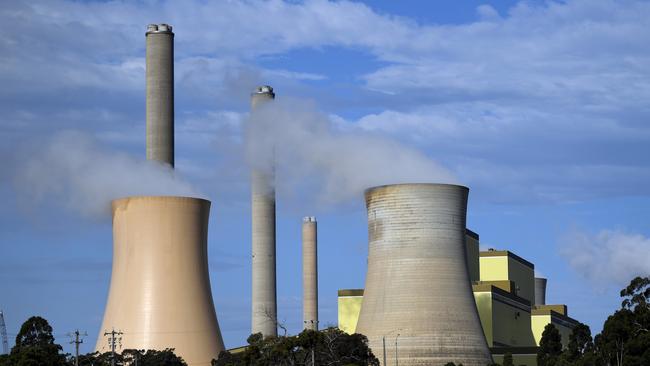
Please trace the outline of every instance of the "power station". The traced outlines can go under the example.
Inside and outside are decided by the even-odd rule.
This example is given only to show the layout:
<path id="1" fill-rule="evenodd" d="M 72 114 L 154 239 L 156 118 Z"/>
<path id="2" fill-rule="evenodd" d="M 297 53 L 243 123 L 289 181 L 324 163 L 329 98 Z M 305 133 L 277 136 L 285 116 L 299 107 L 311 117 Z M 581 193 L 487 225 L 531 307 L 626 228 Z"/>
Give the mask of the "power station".
<path id="1" fill-rule="evenodd" d="M 390 360 L 401 359 L 401 365 L 443 365 L 451 361 L 468 366 L 485 366 L 492 361 L 473 298 L 465 258 L 465 236 L 468 189 L 462 186 L 438 184 L 402 184 L 370 188 L 365 193 L 368 218 L 368 265 L 365 290 L 356 331 L 367 336 L 372 350 L 379 356 L 379 349 Z M 399 347 L 384 347 L 386 336 L 399 342 Z"/>
<path id="2" fill-rule="evenodd" d="M 469 189 L 465 186 L 424 182 L 387 185 L 368 188 L 365 192 L 368 227 L 368 253 L 365 289 L 339 290 L 339 329 L 349 333 L 360 333 L 367 336 L 370 347 L 383 366 L 391 364 L 407 366 L 444 365 L 449 362 L 471 366 L 484 366 L 502 358 L 505 351 L 517 354 L 518 364 L 535 365 L 530 358 L 546 323 L 556 324 L 564 335 L 577 323 L 568 317 L 565 305 L 546 305 L 546 278 L 534 278 L 534 265 L 509 251 L 479 251 L 479 236 L 465 227 Z M 133 196 L 112 200 L 113 256 L 111 280 L 103 321 L 95 349 L 99 352 L 114 352 L 118 349 L 173 349 L 190 365 L 210 365 L 224 348 L 210 285 L 207 243 L 211 202 L 202 198 L 170 196 Z M 265 152 L 267 161 L 251 165 L 251 333 L 260 333 L 265 337 L 277 337 L 277 326 L 275 146 Z M 148 160 L 174 168 L 174 34 L 169 24 L 150 24 L 146 32 L 146 156 Z M 304 329 L 318 331 L 319 327 L 318 254 L 317 219 L 311 215 L 302 219 L 302 253 L 303 317 Z M 267 117 L 264 106 L 276 99 L 272 86 L 264 85 L 256 88 L 251 95 L 251 123 L 262 123 Z"/>

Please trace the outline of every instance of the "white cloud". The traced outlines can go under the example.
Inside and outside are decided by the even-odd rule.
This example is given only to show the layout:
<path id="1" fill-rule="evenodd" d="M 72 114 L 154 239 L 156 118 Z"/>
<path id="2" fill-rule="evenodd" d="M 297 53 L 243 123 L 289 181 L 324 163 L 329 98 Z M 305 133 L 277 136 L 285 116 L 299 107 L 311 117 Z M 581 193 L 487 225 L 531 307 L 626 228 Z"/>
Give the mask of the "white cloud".
<path id="1" fill-rule="evenodd" d="M 640 234 L 633 234 L 618 230 L 603 230 L 596 234 L 587 233 L 578 230 L 574 230 L 566 235 L 560 242 L 560 252 L 565 258 L 573 269 L 586 278 L 592 281 L 595 286 L 609 285 L 626 286 L 630 280 L 637 276 L 650 276 L 650 238 Z"/>
<path id="2" fill-rule="evenodd" d="M 247 109 L 250 87 L 271 79 L 279 93 L 291 89 L 303 92 L 309 82 L 318 81 L 320 88 L 308 90 L 317 98 L 328 95 L 335 101 L 327 113 L 345 115 L 345 108 L 374 112 L 349 123 L 354 129 L 398 137 L 421 148 L 455 170 L 465 183 L 500 200 L 571 200 L 583 189 L 587 198 L 610 193 L 613 176 L 637 193 L 646 194 L 650 183 L 646 169 L 650 161 L 650 108 L 650 51 L 645 42 L 650 23 L 650 2 L 627 0 L 577 0 L 536 4 L 522 2 L 502 14 L 486 5 L 477 8 L 478 21 L 454 25 L 428 25 L 374 11 L 371 7 L 358 2 L 313 0 L 301 2 L 280 1 L 84 2 L 56 0 L 28 2 L 5 2 L 0 9 L 0 55 L 0 78 L 3 82 L 0 107 L 5 119 L 0 126 L 0 139 L 12 141 L 24 130 L 50 131 L 58 123 L 67 123 L 66 128 L 79 128 L 63 117 L 48 124 L 57 109 L 94 111 L 100 108 L 125 111 L 113 129 L 125 130 L 126 121 L 141 121 L 144 89 L 144 26 L 150 22 L 169 22 L 176 28 L 177 117 L 181 122 L 203 116 Z M 325 69 L 312 72 L 295 63 L 278 61 L 294 50 L 323 49 L 322 58 L 330 57 L 328 46 L 360 51 L 373 62 L 357 70 L 357 88 L 338 95 L 337 82 Z M 180 129 L 179 142 L 200 140 L 202 131 L 194 126 L 191 131 Z M 100 132 L 112 141 L 121 140 L 103 125 Z M 206 123 L 206 135 L 215 131 Z M 47 100 L 43 107 L 33 100 Z M 331 60 L 345 65 L 346 60 Z M 266 68 L 267 59 L 275 61 Z"/>

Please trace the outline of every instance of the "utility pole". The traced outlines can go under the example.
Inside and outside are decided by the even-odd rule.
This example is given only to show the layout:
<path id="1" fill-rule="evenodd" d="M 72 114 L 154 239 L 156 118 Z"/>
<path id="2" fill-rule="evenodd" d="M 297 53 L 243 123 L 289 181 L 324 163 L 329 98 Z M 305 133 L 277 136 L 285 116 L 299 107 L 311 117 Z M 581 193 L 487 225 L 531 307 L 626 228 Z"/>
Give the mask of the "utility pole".
<path id="1" fill-rule="evenodd" d="M 2 354 L 8 354 L 9 352 L 8 342 L 6 328 L 3 311 L 0 310 L 0 336 L 2 343 Z"/>
<path id="2" fill-rule="evenodd" d="M 395 339 L 395 366 L 398 366 L 398 337 L 401 335 L 398 333 Z"/>
<path id="3" fill-rule="evenodd" d="M 387 366 L 386 361 L 386 347 L 385 336 L 382 336 L 383 348 L 383 366 Z"/>
<path id="4" fill-rule="evenodd" d="M 109 336 L 108 339 L 109 346 L 111 347 L 111 366 L 116 366 L 115 359 L 115 350 L 117 343 L 121 348 L 121 344 L 123 332 L 119 331 L 115 331 L 113 328 L 111 332 L 106 332 L 105 331 L 104 336 Z"/>
<path id="5" fill-rule="evenodd" d="M 80 330 L 76 330 L 72 333 L 68 333 L 69 338 L 74 336 L 74 339 L 69 342 L 71 344 L 75 344 L 75 366 L 79 366 L 79 349 L 81 343 L 82 345 L 83 341 L 84 340 L 79 337 L 82 336 L 87 336 L 87 334 L 85 331 L 82 335 L 79 331 Z"/>

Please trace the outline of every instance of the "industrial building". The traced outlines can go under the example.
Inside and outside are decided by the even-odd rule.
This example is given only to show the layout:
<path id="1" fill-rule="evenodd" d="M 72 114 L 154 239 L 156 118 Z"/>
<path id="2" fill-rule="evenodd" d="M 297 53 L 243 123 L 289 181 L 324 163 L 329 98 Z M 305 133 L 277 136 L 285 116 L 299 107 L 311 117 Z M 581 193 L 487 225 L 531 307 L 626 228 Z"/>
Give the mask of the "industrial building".
<path id="1" fill-rule="evenodd" d="M 543 330 L 547 324 L 553 324 L 559 331 L 562 337 L 562 343 L 566 347 L 568 343 L 569 333 L 579 322 L 569 317 L 566 305 L 546 305 L 546 279 L 534 277 L 534 265 L 510 251 L 498 250 L 479 251 L 479 235 L 466 229 L 465 240 L 468 272 L 470 276 L 473 294 L 484 334 L 494 361 L 501 362 L 505 353 L 512 353 L 516 365 L 536 366 L 536 355 Z M 357 323 L 359 319 L 359 314 L 364 302 L 364 289 L 345 289 L 338 292 L 338 325 L 341 330 L 350 333 L 358 332 Z"/>
<path id="2" fill-rule="evenodd" d="M 468 366 L 482 366 L 501 359 L 506 352 L 513 353 L 516 364 L 535 365 L 535 352 L 545 326 L 550 323 L 559 328 L 565 346 L 571 329 L 578 323 L 569 317 L 565 305 L 545 305 L 546 279 L 535 278 L 533 264 L 509 251 L 479 251 L 479 235 L 465 228 L 469 188 L 460 185 L 429 183 L 409 183 L 373 187 L 366 190 L 365 199 L 368 218 L 368 264 L 365 289 L 339 290 L 338 327 L 346 332 L 366 334 L 371 349 L 384 366 L 391 360 L 404 366 L 441 365 L 451 362 Z M 211 292 L 207 252 L 208 221 L 211 202 L 201 198 L 169 196 L 136 196 L 115 199 L 112 203 L 113 241 L 113 263 L 110 287 L 102 325 L 95 350 L 101 353 L 126 349 L 173 349 L 191 366 L 208 366 L 224 347 Z M 269 164 L 251 167 L 252 277 L 251 333 L 260 333 L 267 337 L 277 335 L 275 156 L 269 151 Z M 174 169 L 174 34 L 169 24 L 151 24 L 146 29 L 146 159 Z M 302 223 L 303 319 L 305 329 L 318 330 L 318 276 L 317 223 L 314 217 L 306 216 Z M 264 109 L 259 106 L 274 101 L 275 94 L 271 86 L 259 86 L 251 95 L 252 115 Z"/>

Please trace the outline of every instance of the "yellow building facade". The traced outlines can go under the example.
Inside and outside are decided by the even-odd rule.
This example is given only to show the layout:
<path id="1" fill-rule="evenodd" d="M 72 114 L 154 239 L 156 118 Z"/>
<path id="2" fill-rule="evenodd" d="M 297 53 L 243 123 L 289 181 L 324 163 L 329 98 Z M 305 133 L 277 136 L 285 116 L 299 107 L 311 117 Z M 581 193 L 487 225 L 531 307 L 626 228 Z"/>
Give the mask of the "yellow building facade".
<path id="1" fill-rule="evenodd" d="M 552 324 L 560 331 L 563 347 L 567 346 L 571 331 L 579 322 L 569 317 L 566 305 L 535 305 L 535 269 L 532 263 L 507 250 L 497 250 L 479 251 L 479 235 L 467 229 L 466 234 L 466 258 L 476 304 L 485 336 L 492 353 L 495 362 L 500 363 L 506 353 L 512 353 L 515 365 L 536 366 L 536 354 L 543 331 L 547 324 Z M 338 323 L 341 330 L 351 334 L 355 332 L 360 310 L 363 302 L 363 289 L 338 290 Z"/>
<path id="2" fill-rule="evenodd" d="M 338 291 L 338 328 L 349 334 L 355 333 L 357 323 L 362 304 L 364 289 L 345 289 Z"/>

